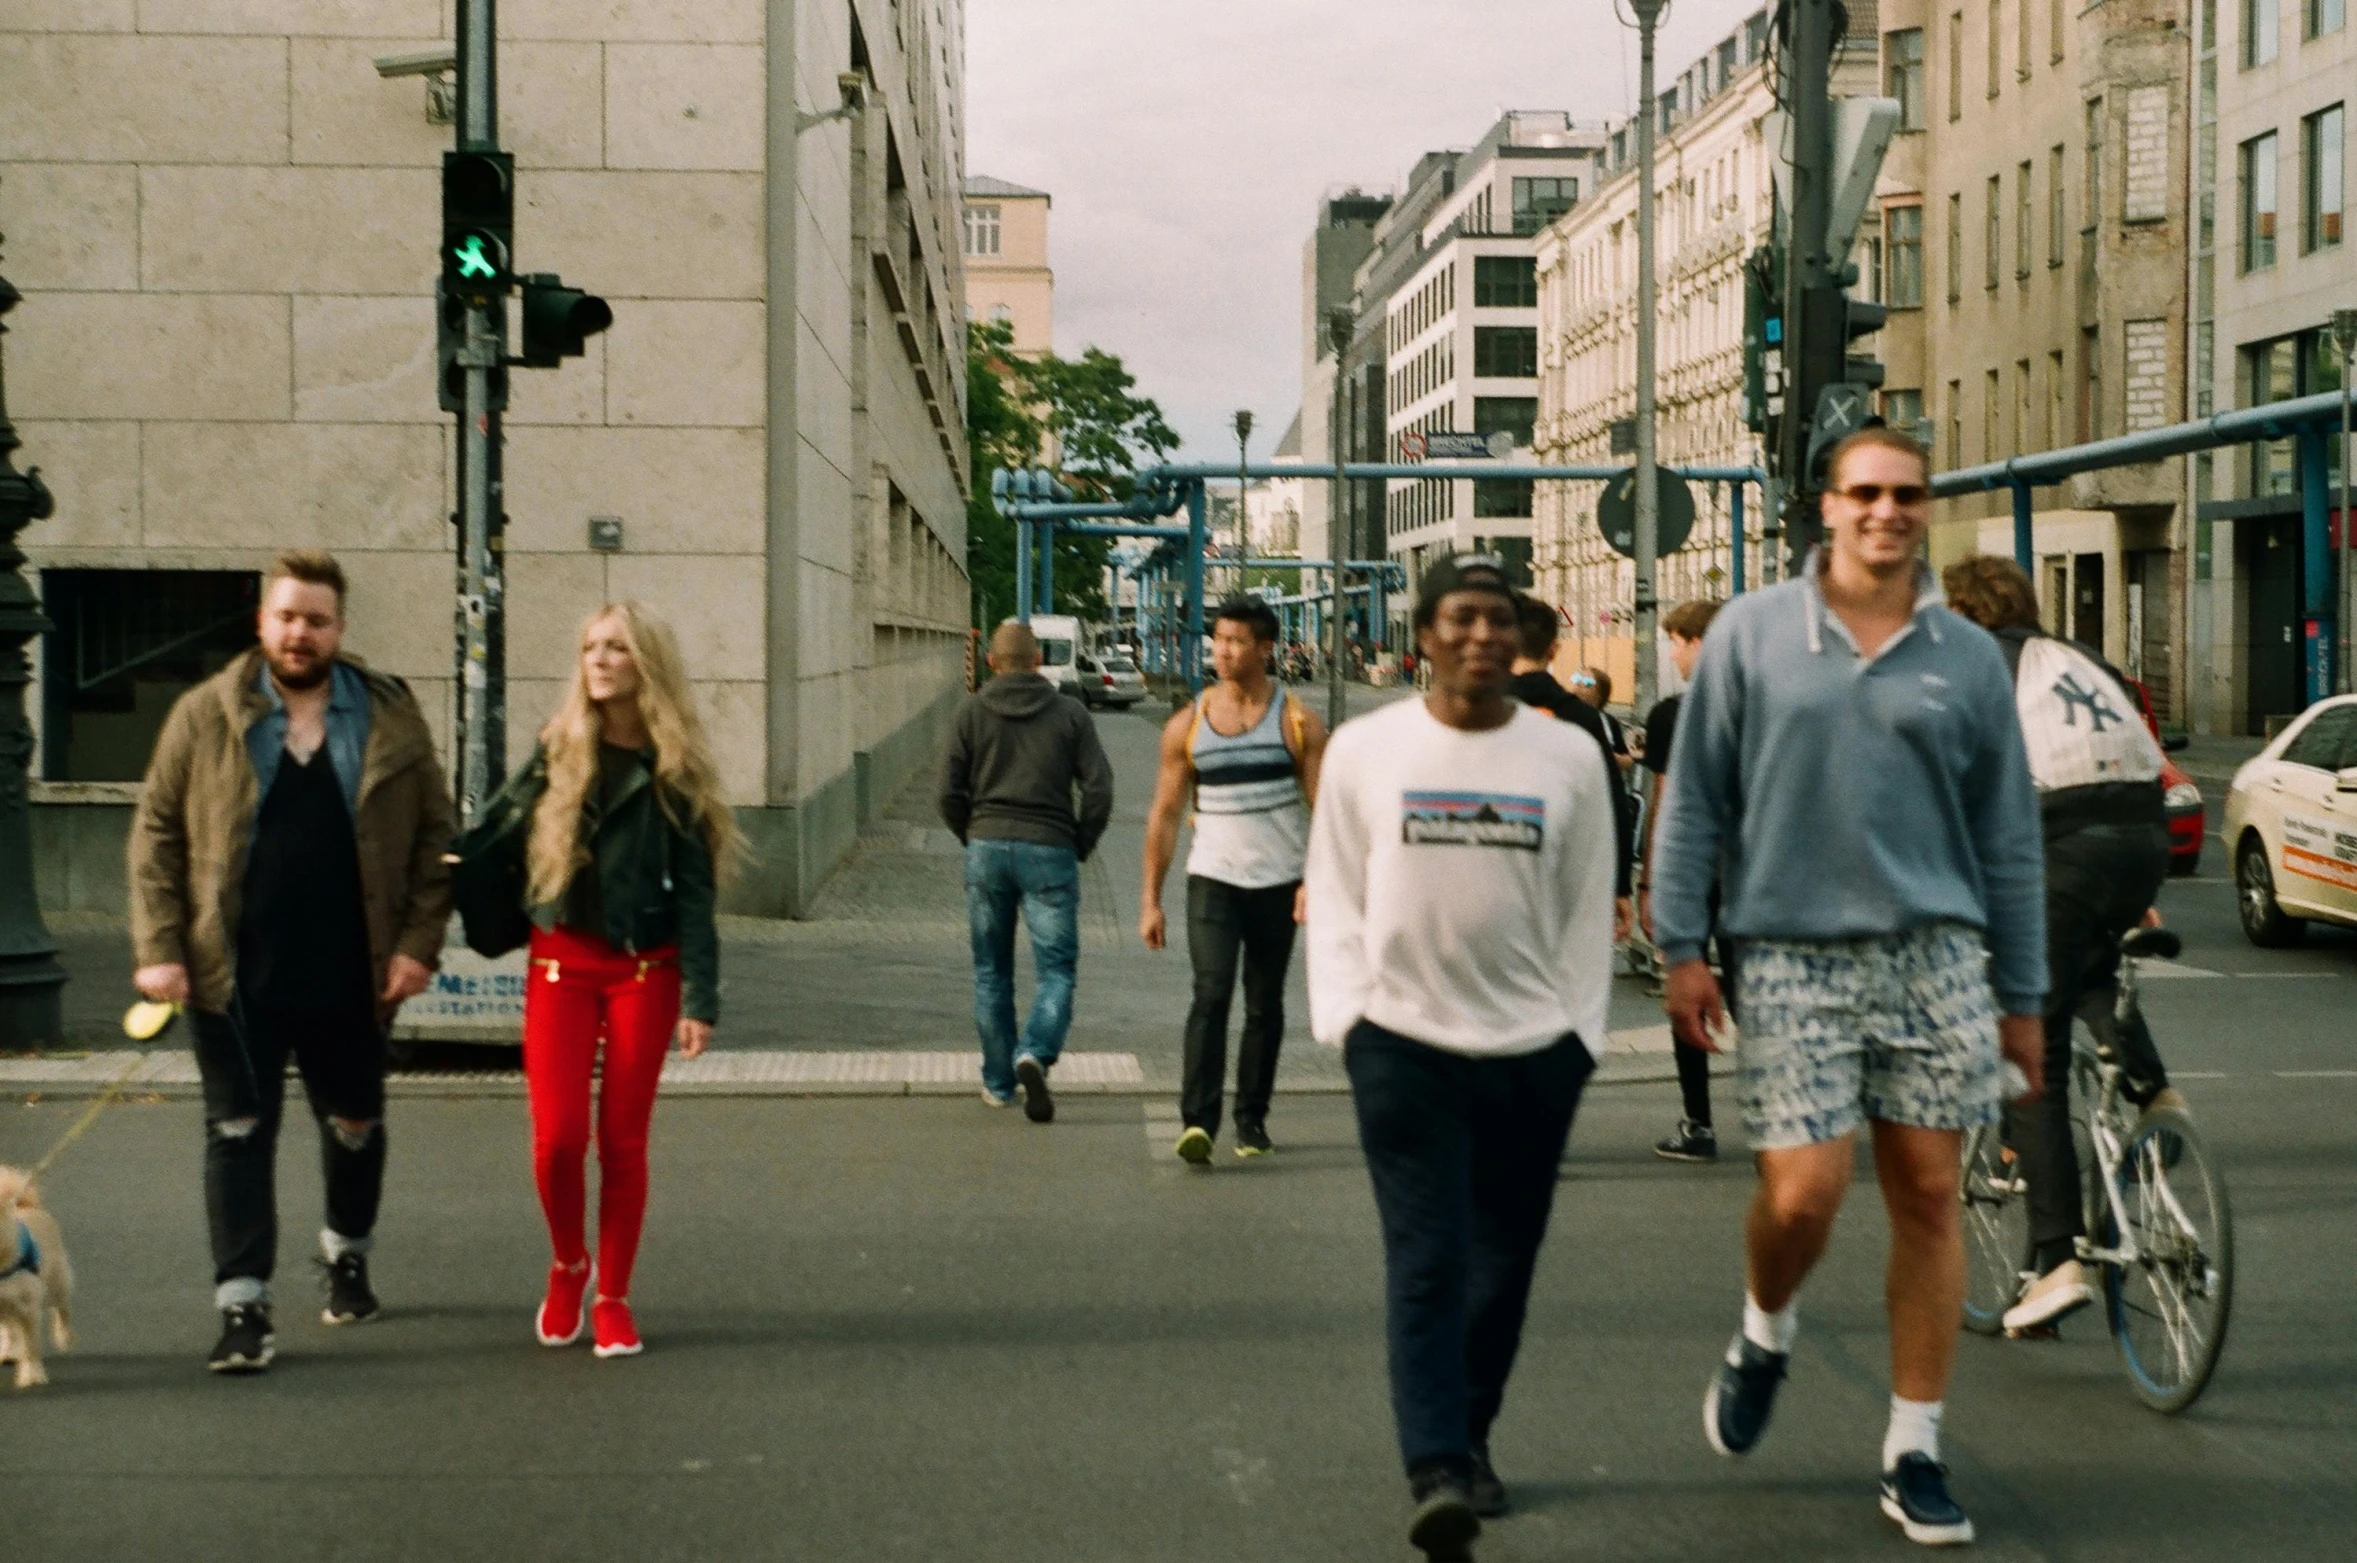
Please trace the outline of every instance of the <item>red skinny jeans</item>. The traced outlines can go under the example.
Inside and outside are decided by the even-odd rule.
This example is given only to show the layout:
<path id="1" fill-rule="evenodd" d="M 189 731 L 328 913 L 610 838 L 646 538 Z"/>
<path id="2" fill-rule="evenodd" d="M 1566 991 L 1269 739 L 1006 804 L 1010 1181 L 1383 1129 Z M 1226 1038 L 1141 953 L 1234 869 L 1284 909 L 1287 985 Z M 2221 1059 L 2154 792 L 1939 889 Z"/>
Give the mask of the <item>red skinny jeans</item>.
<path id="1" fill-rule="evenodd" d="M 643 1225 L 647 1194 L 649 1129 L 660 1073 L 679 1014 L 682 984 L 674 945 L 630 955 L 593 936 L 562 928 L 534 931 L 530 943 L 524 1026 L 524 1064 L 531 1110 L 535 1178 L 557 1262 L 571 1268 L 584 1261 L 585 1159 L 591 1135 L 591 1081 L 598 1073 L 596 1136 L 600 1168 L 597 1294 L 626 1298 Z"/>

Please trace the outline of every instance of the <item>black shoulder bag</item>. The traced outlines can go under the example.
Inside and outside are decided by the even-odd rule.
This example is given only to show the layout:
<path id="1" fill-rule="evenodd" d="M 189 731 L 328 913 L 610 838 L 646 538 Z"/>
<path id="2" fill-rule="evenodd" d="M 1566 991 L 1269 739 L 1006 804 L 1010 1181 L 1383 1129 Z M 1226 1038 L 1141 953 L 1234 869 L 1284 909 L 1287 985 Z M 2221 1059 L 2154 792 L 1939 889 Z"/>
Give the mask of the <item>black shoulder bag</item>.
<path id="1" fill-rule="evenodd" d="M 455 842 L 451 856 L 453 901 L 462 923 L 466 945 L 480 955 L 492 959 L 526 945 L 534 928 L 527 907 L 527 847 L 533 812 L 547 785 L 545 759 L 536 753 L 525 769 L 489 801 L 478 818 Z"/>

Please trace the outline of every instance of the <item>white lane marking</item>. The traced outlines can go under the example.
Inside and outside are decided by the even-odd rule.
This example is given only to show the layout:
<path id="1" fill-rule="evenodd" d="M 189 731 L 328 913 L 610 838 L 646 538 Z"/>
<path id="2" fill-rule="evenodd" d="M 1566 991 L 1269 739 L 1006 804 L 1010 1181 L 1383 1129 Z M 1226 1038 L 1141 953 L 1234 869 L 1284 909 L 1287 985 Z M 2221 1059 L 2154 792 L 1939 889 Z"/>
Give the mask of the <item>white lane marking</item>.
<path id="1" fill-rule="evenodd" d="M 2204 1080 L 2219 1080 L 2232 1077 L 2225 1071 L 2180 1071 L 2171 1071 L 2171 1079 Z"/>
<path id="2" fill-rule="evenodd" d="M 2159 979 L 2213 978 L 2225 976 L 2222 972 L 2169 960 L 2150 959 L 2138 962 L 2137 970 L 2140 977 Z"/>
<path id="3" fill-rule="evenodd" d="M 2340 973 L 2329 971 L 2270 971 L 2266 972 L 2239 972 L 2232 975 L 2247 980 L 2279 980 L 2336 979 Z"/>
<path id="4" fill-rule="evenodd" d="M 2275 1077 L 2283 1079 L 2336 1079 L 2357 1078 L 2357 1070 L 2316 1070 L 2314 1071 L 2275 1071 Z"/>

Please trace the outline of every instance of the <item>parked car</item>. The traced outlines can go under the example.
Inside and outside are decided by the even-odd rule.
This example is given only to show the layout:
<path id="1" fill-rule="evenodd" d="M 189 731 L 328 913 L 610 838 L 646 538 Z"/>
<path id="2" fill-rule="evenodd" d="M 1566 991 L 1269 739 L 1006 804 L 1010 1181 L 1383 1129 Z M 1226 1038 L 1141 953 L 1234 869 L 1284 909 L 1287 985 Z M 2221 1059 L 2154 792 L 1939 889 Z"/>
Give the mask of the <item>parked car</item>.
<path id="1" fill-rule="evenodd" d="M 2182 736 L 2165 736 L 2160 732 L 2149 692 L 2140 681 L 2127 680 L 2145 722 L 2164 751 L 2161 778 L 2164 789 L 2166 823 L 2171 841 L 2169 871 L 2174 876 L 2189 876 L 2197 871 L 2206 835 L 2206 810 L 2202 792 L 2189 775 L 2168 754 L 2185 746 Z"/>
<path id="2" fill-rule="evenodd" d="M 1109 652 L 1083 653 L 1076 659 L 1077 687 L 1084 704 L 1092 707 L 1107 706 L 1125 709 L 1143 700 L 1148 692 L 1145 680 L 1135 661 L 1127 655 Z"/>
<path id="3" fill-rule="evenodd" d="M 2224 836 L 2233 862 L 2242 928 L 2252 944 L 2270 948 L 2297 943 L 2311 918 L 2357 926 L 2357 696 L 2340 696 L 2318 702 L 2235 773 L 2226 799 Z"/>

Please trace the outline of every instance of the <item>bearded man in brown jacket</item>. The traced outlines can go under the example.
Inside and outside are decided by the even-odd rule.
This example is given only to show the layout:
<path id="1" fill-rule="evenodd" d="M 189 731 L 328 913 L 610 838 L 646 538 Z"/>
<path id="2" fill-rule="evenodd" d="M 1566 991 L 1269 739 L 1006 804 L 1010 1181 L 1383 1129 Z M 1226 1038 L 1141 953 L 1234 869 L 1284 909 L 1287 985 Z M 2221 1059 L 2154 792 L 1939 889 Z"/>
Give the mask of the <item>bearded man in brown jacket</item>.
<path id="1" fill-rule="evenodd" d="M 326 1324 L 358 1323 L 378 1311 L 366 1266 L 383 1183 L 386 1029 L 399 1003 L 425 989 L 438 962 L 451 903 L 445 854 L 456 822 L 426 723 L 406 685 L 339 656 L 346 580 L 327 553 L 285 554 L 267 575 L 259 617 L 260 646 L 178 699 L 161 732 L 135 813 L 129 847 L 134 983 L 147 998 L 187 1006 L 206 1100 L 205 1188 L 223 1332 L 207 1364 L 216 1373 L 259 1373 L 275 1354 L 268 1286 L 276 1259 L 275 1153 L 288 1059 L 293 1058 L 320 1126 L 327 1212 L 321 1238 Z"/>

